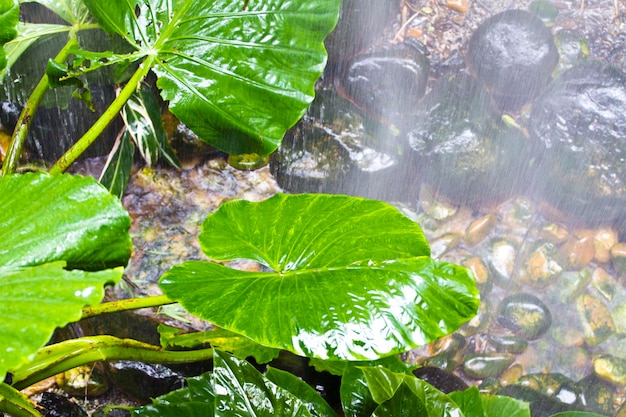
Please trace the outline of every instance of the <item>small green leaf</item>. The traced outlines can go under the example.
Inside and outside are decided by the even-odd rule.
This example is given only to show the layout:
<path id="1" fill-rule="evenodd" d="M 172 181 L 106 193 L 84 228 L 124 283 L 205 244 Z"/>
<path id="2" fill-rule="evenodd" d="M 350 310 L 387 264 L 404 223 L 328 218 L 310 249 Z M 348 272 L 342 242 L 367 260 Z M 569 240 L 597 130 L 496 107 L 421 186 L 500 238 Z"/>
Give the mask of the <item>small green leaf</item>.
<path id="1" fill-rule="evenodd" d="M 250 364 L 246 361 L 216 350 L 214 356 L 214 362 L 213 381 L 215 393 L 215 416 L 236 416 L 247 417 L 252 416 L 261 417 L 288 416 L 308 417 L 313 415 L 307 409 L 306 403 L 289 392 L 273 383 L 263 376 Z"/>
<path id="2" fill-rule="evenodd" d="M 206 2 L 191 0 L 168 1 L 160 0 L 83 0 L 103 29 L 123 37 L 145 56 L 156 56 L 156 64 L 153 69 L 158 78 L 157 84 L 164 100 L 169 101 L 170 110 L 203 140 L 220 149 L 232 154 L 256 153 L 267 156 L 277 148 L 285 132 L 298 121 L 314 97 L 314 84 L 321 74 L 326 61 L 323 41 L 337 22 L 341 0 L 312 0 L 301 2 L 286 0 L 243 1 L 221 0 Z"/>
<path id="3" fill-rule="evenodd" d="M 55 329 L 80 319 L 83 306 L 100 303 L 104 295 L 103 284 L 111 282 L 118 282 L 121 278 L 123 270 L 120 268 L 95 272 L 87 272 L 76 270 L 69 271 L 64 268 L 65 262 L 55 262 L 31 267 L 0 267 L 0 315 L 3 319 L 0 324 L 0 380 L 4 379 L 6 372 L 13 370 L 28 361 L 34 353 L 48 341 Z"/>
<path id="4" fill-rule="evenodd" d="M 126 189 L 129 180 L 134 158 L 135 148 L 126 130 L 116 140 L 112 149 L 109 154 L 99 180 L 104 187 L 108 189 L 110 193 L 121 199 Z"/>
<path id="5" fill-rule="evenodd" d="M 289 350 L 299 355 L 324 359 L 361 360 L 377 359 L 420 346 L 452 332 L 476 314 L 480 297 L 472 276 L 465 268 L 428 258 L 429 249 L 421 229 L 392 206 L 382 202 L 338 195 L 278 195 L 260 203 L 241 201 L 225 204 L 204 222 L 200 239 L 201 247 L 210 259 L 225 260 L 242 258 L 255 260 L 273 271 L 253 272 L 235 270 L 216 263 L 193 261 L 174 267 L 161 278 L 160 286 L 168 297 L 181 303 L 186 310 L 221 327 L 246 336 L 263 345 Z"/>
<path id="6" fill-rule="evenodd" d="M 316 390 L 296 376 L 290 373 L 272 367 L 268 367 L 265 376 L 268 380 L 280 387 L 288 391 L 303 402 L 311 414 L 315 417 L 338 417 L 337 413 L 330 406 L 320 395 Z"/>
<path id="7" fill-rule="evenodd" d="M 65 260 L 70 268 L 93 270 L 126 265 L 130 256 L 132 244 L 129 234 L 130 218 L 118 199 L 112 196 L 94 178 L 68 175 L 50 176 L 44 173 L 30 173 L 22 175 L 0 177 L 0 207 L 9 215 L 0 217 L 0 266 L 32 266 L 58 260 Z"/>
<path id="8" fill-rule="evenodd" d="M 447 395 L 426 382 L 414 376 L 405 377 L 405 383 L 411 390 L 421 401 L 424 405 L 429 416 L 454 417 L 464 417 L 464 414 L 457 404 Z"/>
<path id="9" fill-rule="evenodd" d="M 6 44 L 18 36 L 17 27 L 19 20 L 19 5 L 17 0 L 0 0 L 0 71 L 3 71 L 7 65 L 7 58 L 6 54 L 5 45 Z"/>

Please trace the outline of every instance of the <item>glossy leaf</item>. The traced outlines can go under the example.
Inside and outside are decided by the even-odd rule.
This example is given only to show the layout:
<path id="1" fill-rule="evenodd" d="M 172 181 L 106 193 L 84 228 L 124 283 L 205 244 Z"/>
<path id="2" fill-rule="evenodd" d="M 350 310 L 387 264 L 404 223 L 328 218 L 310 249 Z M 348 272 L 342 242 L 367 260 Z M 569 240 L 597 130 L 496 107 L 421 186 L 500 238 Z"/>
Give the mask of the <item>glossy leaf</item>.
<path id="1" fill-rule="evenodd" d="M 397 391 L 404 382 L 404 374 L 399 374 L 383 367 L 363 367 L 361 370 L 365 377 L 367 385 L 372 395 L 372 397 L 377 404 L 381 404 L 386 401 L 394 397 Z"/>
<path id="2" fill-rule="evenodd" d="M 248 362 L 222 352 L 216 351 L 214 357 L 213 381 L 215 393 L 215 416 L 244 417 L 254 416 L 258 417 L 291 416 L 307 417 L 312 416 L 304 402 L 294 396 L 289 392 L 266 379 Z"/>
<path id="3" fill-rule="evenodd" d="M 218 148 L 232 154 L 255 153 L 267 155 L 276 149 L 284 134 L 303 114 L 314 95 L 314 84 L 322 72 L 326 59 L 323 41 L 338 19 L 340 0 L 314 0 L 303 2 L 284 0 L 245 1 L 219 0 L 204 2 L 193 0 L 168 1 L 162 0 L 83 0 L 103 28 L 110 32 L 119 34 L 144 55 L 156 56 L 156 65 L 152 68 L 158 77 L 157 83 L 172 112 L 201 138 Z"/>
<path id="4" fill-rule="evenodd" d="M 429 416 L 446 417 L 464 417 L 463 413 L 457 404 L 447 395 L 426 382 L 414 376 L 409 377 L 405 377 L 405 383 L 422 402 L 424 405 Z"/>
<path id="5" fill-rule="evenodd" d="M 7 60 L 5 48 L 5 44 L 18 36 L 17 27 L 19 19 L 19 5 L 17 0 L 0 0 L 0 71 L 4 70 L 7 65 Z"/>
<path id="6" fill-rule="evenodd" d="M 311 414 L 315 417 L 338 417 L 337 413 L 330 406 L 320 395 L 316 390 L 296 376 L 288 372 L 277 369 L 269 366 L 264 376 L 269 380 L 280 387 L 288 391 L 303 402 Z"/>
<path id="7" fill-rule="evenodd" d="M 47 36 L 69 31 L 71 26 L 52 24 L 41 24 L 23 23 L 19 22 L 17 26 L 18 33 L 16 37 L 4 45 L 4 50 L 6 53 L 6 66 L 4 69 L 0 64 L 0 83 L 4 82 L 5 77 L 8 69 L 10 69 L 20 56 L 37 40 Z"/>
<path id="8" fill-rule="evenodd" d="M 112 196 L 91 177 L 61 175 L 52 177 L 43 173 L 30 173 L 22 175 L 0 177 L 0 206 L 7 215 L 0 217 L 0 266 L 13 267 L 37 265 L 58 260 L 65 260 L 70 268 L 93 270 L 126 265 L 130 256 L 132 242 L 128 233 L 130 218 L 118 199 Z"/>
<path id="9" fill-rule="evenodd" d="M 128 100 L 121 113 L 123 119 L 129 134 L 132 138 L 143 158 L 149 166 L 154 165 L 158 160 L 160 156 L 163 156 L 169 164 L 176 167 L 180 167 L 180 164 L 172 148 L 168 142 L 157 101 L 152 92 L 148 87 L 142 84 L 139 90 Z"/>
<path id="10" fill-rule="evenodd" d="M 186 310 L 221 327 L 246 336 L 263 345 L 289 350 L 303 356 L 327 359 L 356 360 L 376 359 L 423 345 L 455 330 L 475 314 L 480 299 L 472 275 L 465 268 L 428 258 L 429 249 L 421 229 L 392 206 L 382 202 L 354 197 L 325 195 L 278 195 L 260 203 L 241 201 L 225 204 L 205 221 L 200 238 L 201 246 L 209 258 L 221 260 L 241 258 L 252 259 L 270 268 L 272 272 L 252 272 L 235 270 L 216 263 L 193 261 L 174 267 L 161 278 L 160 285 L 167 296 L 181 303 Z"/>
<path id="11" fill-rule="evenodd" d="M 59 261 L 31 267 L 0 266 L 0 318 L 0 353 L 0 379 L 4 379 L 6 372 L 13 370 L 27 362 L 36 351 L 47 343 L 55 329 L 80 319 L 83 306 L 100 303 L 104 295 L 103 284 L 110 282 L 116 282 L 120 280 L 123 272 L 121 268 L 96 272 L 87 272 L 76 270 L 66 271 L 64 262 Z"/>
<path id="12" fill-rule="evenodd" d="M 134 144 L 125 130 L 116 140 L 112 149 L 109 154 L 99 180 L 104 187 L 112 194 L 121 199 L 126 189 L 130 177 L 130 173 L 133 165 L 135 149 Z"/>
<path id="13" fill-rule="evenodd" d="M 179 329 L 162 325 L 159 325 L 160 342 L 162 346 L 167 349 L 176 348 L 196 348 L 202 345 L 208 344 L 223 351 L 229 352 L 242 359 L 253 357 L 258 364 L 265 364 L 278 357 L 280 350 L 263 346 L 246 337 L 237 334 L 223 329 L 214 329 L 201 332 L 183 333 Z"/>

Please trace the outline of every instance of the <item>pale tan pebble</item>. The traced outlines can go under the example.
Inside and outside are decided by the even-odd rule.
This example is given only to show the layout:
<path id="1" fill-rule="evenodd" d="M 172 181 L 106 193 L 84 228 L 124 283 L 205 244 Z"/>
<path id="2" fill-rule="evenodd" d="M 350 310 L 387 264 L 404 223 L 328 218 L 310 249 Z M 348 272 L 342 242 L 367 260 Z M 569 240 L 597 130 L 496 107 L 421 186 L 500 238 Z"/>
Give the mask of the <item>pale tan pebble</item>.
<path id="1" fill-rule="evenodd" d="M 435 259 L 439 259 L 452 249 L 457 246 L 461 239 L 461 235 L 458 233 L 449 233 L 445 235 L 438 238 L 431 243 L 431 257 Z"/>
<path id="2" fill-rule="evenodd" d="M 596 231 L 594 235 L 595 255 L 594 260 L 600 263 L 608 263 L 611 259 L 611 249 L 614 245 L 618 243 L 618 236 L 617 232 L 613 229 L 609 228 L 603 228 Z"/>
<path id="3" fill-rule="evenodd" d="M 520 377 L 524 374 L 524 369 L 522 365 L 516 363 L 511 366 L 505 370 L 502 374 L 500 378 L 500 382 L 501 386 L 505 386 L 515 384 Z"/>
<path id="4" fill-rule="evenodd" d="M 476 256 L 463 261 L 463 265 L 470 269 L 473 273 L 477 284 L 481 285 L 487 283 L 489 278 L 489 274 L 488 269 L 483 260 L 480 257 Z"/>
<path id="5" fill-rule="evenodd" d="M 476 245 L 485 239 L 489 235 L 496 225 L 497 221 L 497 218 L 495 214 L 491 213 L 477 219 L 472 222 L 467 228 L 465 232 L 464 240 L 467 245 L 472 246 Z"/>
<path id="6" fill-rule="evenodd" d="M 579 238 L 571 237 L 560 247 L 559 251 L 562 257 L 566 267 L 577 269 L 582 268 L 587 265 L 593 260 L 595 253 L 594 239 L 590 236 Z"/>
<path id="7" fill-rule="evenodd" d="M 602 268 L 596 268 L 592 274 L 592 285 L 605 300 L 610 301 L 614 298 L 616 292 L 620 287 L 619 282 L 610 274 L 606 270 Z"/>

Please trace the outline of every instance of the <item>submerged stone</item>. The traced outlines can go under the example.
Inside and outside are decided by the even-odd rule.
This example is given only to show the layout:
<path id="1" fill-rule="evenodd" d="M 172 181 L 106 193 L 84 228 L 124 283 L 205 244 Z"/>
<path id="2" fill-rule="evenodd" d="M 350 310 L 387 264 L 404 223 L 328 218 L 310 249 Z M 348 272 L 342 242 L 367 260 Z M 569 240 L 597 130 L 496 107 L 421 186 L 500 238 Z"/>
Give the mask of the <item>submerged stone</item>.
<path id="1" fill-rule="evenodd" d="M 552 322 L 552 316 L 547 306 L 538 297 L 525 293 L 517 293 L 506 297 L 501 301 L 498 307 L 498 322 L 518 335 L 528 340 L 534 340 L 545 334 Z"/>
<path id="2" fill-rule="evenodd" d="M 626 201 L 626 74 L 614 67 L 594 62 L 579 65 L 565 72 L 555 80 L 535 102 L 529 120 L 529 133 L 535 141 L 537 160 L 533 185 L 533 193 L 554 210 L 548 212 L 564 219 L 588 224 L 609 223 L 626 220 L 624 208 Z"/>
<path id="3" fill-rule="evenodd" d="M 558 52 L 552 35 L 541 19 L 529 12 L 521 10 L 507 10 L 484 21 L 473 34 L 469 42 L 466 60 L 468 66 L 474 74 L 487 84 L 504 108 L 517 108 L 539 93 L 550 79 L 551 75 L 559 60 Z"/>
<path id="4" fill-rule="evenodd" d="M 475 379 L 482 379 L 499 375 L 512 364 L 515 358 L 513 355 L 506 353 L 482 353 L 478 354 L 469 354 L 464 357 L 463 372 L 467 377 Z"/>
<path id="5" fill-rule="evenodd" d="M 419 116 L 415 123 L 417 127 L 408 133 L 410 146 L 421 160 L 423 180 L 434 192 L 457 204 L 475 207 L 487 204 L 497 204 L 514 195 L 523 183 L 528 164 L 528 141 L 519 130 L 505 125 L 500 120 L 488 94 L 479 82 L 463 73 L 457 76 L 443 77 L 421 103 Z"/>

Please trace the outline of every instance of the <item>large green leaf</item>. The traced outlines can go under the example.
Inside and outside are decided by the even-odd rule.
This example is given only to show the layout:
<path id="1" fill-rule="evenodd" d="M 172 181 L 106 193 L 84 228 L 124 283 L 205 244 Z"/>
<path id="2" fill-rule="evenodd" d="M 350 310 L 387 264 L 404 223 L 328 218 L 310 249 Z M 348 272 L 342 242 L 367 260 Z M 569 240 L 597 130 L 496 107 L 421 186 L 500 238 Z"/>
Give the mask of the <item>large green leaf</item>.
<path id="1" fill-rule="evenodd" d="M 13 370 L 28 361 L 31 356 L 49 340 L 55 329 L 80 319 L 82 307 L 99 303 L 104 295 L 103 285 L 108 282 L 116 282 L 120 280 L 123 272 L 121 268 L 96 272 L 87 272 L 75 270 L 69 271 L 64 269 L 65 263 L 60 261 L 32 267 L 10 267 L 0 266 L 0 341 L 0 379 L 4 379 L 6 372 Z"/>
<path id="2" fill-rule="evenodd" d="M 376 359 L 425 344 L 455 330 L 476 313 L 479 301 L 478 291 L 471 275 L 465 268 L 431 259 L 427 243 L 419 226 L 386 203 L 354 197 L 325 195 L 278 195 L 259 204 L 242 201 L 225 204 L 205 221 L 200 238 L 201 247 L 210 258 L 221 260 L 241 258 L 253 259 L 273 270 L 258 272 L 239 271 L 211 262 L 191 261 L 175 267 L 161 278 L 160 285 L 167 296 L 181 303 L 186 310 L 231 331 L 242 334 L 264 345 L 285 349 L 304 356 L 348 360 Z"/>
<path id="3" fill-rule="evenodd" d="M 101 26 L 110 32 L 119 34 L 145 55 L 155 57 L 156 63 L 153 69 L 157 75 L 163 98 L 168 101 L 172 112 L 201 138 L 219 149 L 235 154 L 251 153 L 268 154 L 276 149 L 286 131 L 301 117 L 314 95 L 314 83 L 321 74 L 326 61 L 323 39 L 333 28 L 338 18 L 341 0 L 311 0 L 307 1 L 275 0 L 252 1 L 214 0 L 208 2 L 193 0 L 84 0 Z"/>
<path id="4" fill-rule="evenodd" d="M 52 177 L 44 173 L 30 173 L 22 175 L 0 177 L 0 205 L 4 214 L 0 219 L 0 266 L 32 266 L 59 260 L 67 261 L 68 267 L 90 270 L 126 265 L 130 256 L 132 243 L 128 233 L 130 218 L 118 199 L 112 196 L 91 177 L 64 175 Z"/>
<path id="5" fill-rule="evenodd" d="M 17 27 L 19 19 L 19 6 L 16 0 L 0 0 L 0 71 L 3 71 L 7 65 L 7 59 L 5 49 L 5 44 L 14 39 L 17 35 Z M 1 75 L 4 72 L 0 72 Z"/>

